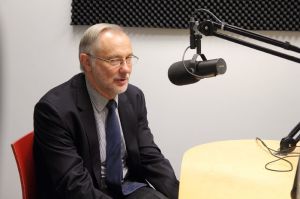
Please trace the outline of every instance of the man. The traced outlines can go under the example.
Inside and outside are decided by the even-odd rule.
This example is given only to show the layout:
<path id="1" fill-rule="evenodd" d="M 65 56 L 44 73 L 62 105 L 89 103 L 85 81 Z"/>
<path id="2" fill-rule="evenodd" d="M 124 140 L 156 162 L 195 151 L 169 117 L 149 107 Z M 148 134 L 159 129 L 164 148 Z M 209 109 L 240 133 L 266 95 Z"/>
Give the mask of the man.
<path id="1" fill-rule="evenodd" d="M 34 153 L 37 175 L 39 198 L 44 199 L 100 199 L 122 198 L 126 199 L 143 198 L 158 198 L 162 199 L 167 198 L 174 199 L 178 197 L 178 189 L 179 183 L 169 162 L 161 153 L 154 141 L 148 125 L 146 109 L 143 92 L 136 87 L 128 83 L 133 64 L 137 57 L 133 54 L 130 39 L 119 26 L 107 24 L 97 24 L 86 30 L 80 42 L 79 51 L 80 62 L 83 73 L 76 75 L 68 81 L 49 91 L 37 104 L 34 111 Z M 117 110 L 110 108 L 109 104 L 115 107 L 117 104 Z"/>

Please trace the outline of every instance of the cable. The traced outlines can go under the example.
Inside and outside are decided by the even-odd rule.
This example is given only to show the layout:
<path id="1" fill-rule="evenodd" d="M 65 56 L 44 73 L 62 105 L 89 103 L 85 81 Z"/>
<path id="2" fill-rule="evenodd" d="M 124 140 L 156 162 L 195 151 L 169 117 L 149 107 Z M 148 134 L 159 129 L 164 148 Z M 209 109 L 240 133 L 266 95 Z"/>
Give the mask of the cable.
<path id="1" fill-rule="evenodd" d="M 194 17 L 196 13 L 201 12 L 205 12 L 209 14 L 211 16 L 218 22 L 222 24 L 225 22 L 223 22 L 213 14 L 213 13 L 206 9 L 198 8 L 200 9 L 196 9 L 193 14 Z"/>
<path id="2" fill-rule="evenodd" d="M 293 164 L 288 160 L 285 158 L 292 157 L 299 157 L 300 155 L 300 153 L 294 152 L 289 153 L 292 154 L 296 154 L 294 155 L 284 155 L 282 152 L 282 151 L 275 150 L 267 146 L 265 142 L 259 138 L 257 136 L 256 141 L 258 141 L 268 150 L 271 155 L 277 158 L 277 159 L 274 160 L 265 164 L 265 169 L 272 171 L 281 172 L 289 172 L 293 170 Z M 283 170 L 274 169 L 270 168 L 270 165 L 280 160 L 284 161 L 288 163 L 290 167 L 289 169 L 281 169 Z M 279 157 L 282 156 L 284 157 Z"/>
<path id="3" fill-rule="evenodd" d="M 197 78 L 201 79 L 202 77 L 191 72 L 187 67 L 184 60 L 185 56 L 185 55 L 187 51 L 190 47 L 189 45 L 185 50 L 182 57 L 182 62 L 184 67 L 186 71 L 187 72 L 194 77 Z M 193 60 L 196 61 L 197 56 L 198 56 L 200 55 L 196 54 L 193 56 Z"/>
<path id="4" fill-rule="evenodd" d="M 215 19 L 216 23 L 217 21 L 221 27 L 221 30 L 224 30 L 225 25 L 226 25 L 228 24 L 222 21 L 211 12 L 209 10 L 200 8 L 198 9 L 196 9 L 193 14 L 194 18 L 196 14 L 196 13 L 203 12 L 207 13 L 208 14 Z"/>

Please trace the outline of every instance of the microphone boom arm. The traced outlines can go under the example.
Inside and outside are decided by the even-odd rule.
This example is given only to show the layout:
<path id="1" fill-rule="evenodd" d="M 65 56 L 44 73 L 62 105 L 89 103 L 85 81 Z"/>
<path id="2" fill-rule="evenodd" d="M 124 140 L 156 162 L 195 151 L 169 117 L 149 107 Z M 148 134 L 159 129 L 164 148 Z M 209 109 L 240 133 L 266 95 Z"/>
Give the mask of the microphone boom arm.
<path id="1" fill-rule="evenodd" d="M 199 36 L 199 32 L 206 36 L 214 36 L 245 46 L 276 56 L 295 62 L 300 63 L 300 58 L 283 53 L 275 50 L 258 45 L 221 33 L 217 31 L 220 29 L 226 31 L 234 33 L 238 35 L 244 36 L 249 38 L 275 46 L 298 53 L 300 53 L 300 48 L 296 46 L 292 45 L 288 42 L 284 42 L 273 39 L 250 31 L 234 26 L 224 23 L 218 19 L 211 13 L 207 10 L 201 9 L 199 10 L 207 12 L 215 17 L 219 23 L 208 20 L 204 21 L 200 23 L 192 18 L 192 24 L 195 26 L 193 27 L 190 26 L 190 34 L 198 35 L 197 39 L 191 35 L 191 42 L 195 41 L 200 45 L 192 45 L 193 49 L 197 47 L 198 54 L 201 53 L 201 44 L 199 40 L 201 40 L 202 36 Z M 300 121 L 292 130 L 287 136 L 281 139 L 279 152 L 285 154 L 291 152 L 295 149 L 296 145 L 300 140 L 300 134 L 296 136 L 300 129 Z"/>
<path id="2" fill-rule="evenodd" d="M 297 143 L 299 142 L 300 138 L 300 133 L 297 137 L 296 135 L 300 130 L 300 122 L 299 122 L 286 137 L 282 138 L 280 144 L 280 150 L 278 150 L 282 153 L 286 153 L 284 154 L 291 152 L 295 149 Z"/>
<path id="3" fill-rule="evenodd" d="M 240 35 L 247 37 L 279 47 L 288 50 L 300 53 L 300 48 L 296 46 L 292 45 L 288 42 L 283 42 L 264 36 L 244 29 L 226 24 L 223 23 L 221 24 L 208 20 L 205 21 L 200 23 L 197 27 L 197 28 L 200 32 L 206 36 L 214 36 L 242 45 L 261 51 L 270 54 L 295 62 L 300 63 L 300 58 L 295 57 L 287 54 L 276 51 L 275 50 L 260 46 L 243 40 L 229 36 L 228 35 L 217 32 L 219 28 L 220 29 L 234 33 Z"/>

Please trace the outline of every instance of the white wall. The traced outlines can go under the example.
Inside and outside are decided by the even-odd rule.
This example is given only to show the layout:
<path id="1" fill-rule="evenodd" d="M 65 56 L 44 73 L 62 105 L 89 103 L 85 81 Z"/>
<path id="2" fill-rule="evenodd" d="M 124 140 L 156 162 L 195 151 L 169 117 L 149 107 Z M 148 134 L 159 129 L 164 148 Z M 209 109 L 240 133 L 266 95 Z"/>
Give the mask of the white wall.
<path id="1" fill-rule="evenodd" d="M 300 120 L 300 95 L 298 91 L 300 70 L 299 64 L 279 58 L 213 37 L 203 37 L 202 42 L 203 53 L 210 59 L 222 57 L 226 60 L 228 68 L 226 74 L 214 78 L 204 79 L 195 84 L 180 87 L 172 85 L 167 78 L 167 70 L 172 63 L 180 60 L 184 49 L 188 46 L 189 40 L 188 30 L 141 29 L 137 28 L 126 28 L 132 39 L 136 54 L 140 57 L 139 63 L 134 69 L 131 82 L 142 88 L 146 96 L 148 108 L 150 126 L 157 141 L 165 155 L 169 158 L 175 169 L 178 177 L 180 173 L 180 163 L 184 151 L 196 145 L 217 140 L 232 139 L 253 139 L 258 136 L 264 139 L 282 139 Z M 77 49 L 79 39 L 86 27 L 70 27 L 71 5 L 71 0 L 66 1 L 56 0 L 49 1 L 33 0 L 26 1 L 8 0 L 1 0 L 0 13 L 0 133 L 0 198 L 9 198 L 16 199 L 21 198 L 21 190 L 15 161 L 10 147 L 11 143 L 32 129 L 32 115 L 34 105 L 46 91 L 69 78 L 78 72 Z M 283 41 L 287 40 L 300 47 L 300 32 L 261 32 L 268 36 Z M 193 51 L 188 51 L 187 58 L 191 58 Z"/>

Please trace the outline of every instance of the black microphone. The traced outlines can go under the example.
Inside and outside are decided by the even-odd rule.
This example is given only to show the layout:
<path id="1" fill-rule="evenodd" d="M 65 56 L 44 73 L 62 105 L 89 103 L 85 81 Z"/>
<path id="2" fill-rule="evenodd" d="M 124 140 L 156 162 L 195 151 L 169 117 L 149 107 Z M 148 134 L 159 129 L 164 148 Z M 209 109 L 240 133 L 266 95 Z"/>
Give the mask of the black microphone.
<path id="1" fill-rule="evenodd" d="M 221 58 L 217 59 L 203 61 L 199 61 L 187 60 L 177 62 L 171 65 L 168 71 L 168 76 L 170 81 L 174 84 L 179 86 L 181 85 L 185 85 L 195 83 L 199 81 L 200 81 L 200 79 L 212 77 L 218 75 L 223 74 L 225 73 L 227 68 L 226 66 L 226 62 Z M 186 68 L 184 66 L 185 64 Z"/>

